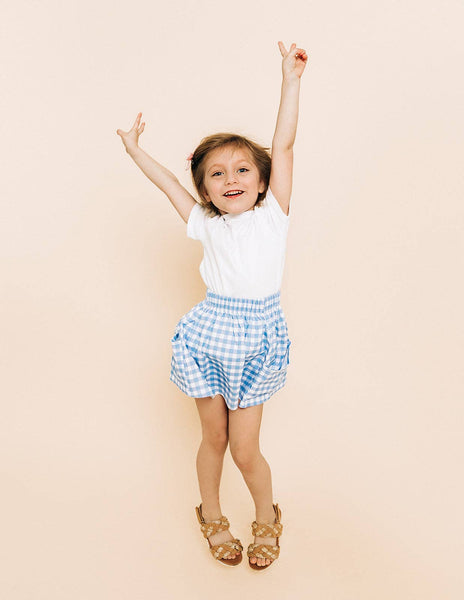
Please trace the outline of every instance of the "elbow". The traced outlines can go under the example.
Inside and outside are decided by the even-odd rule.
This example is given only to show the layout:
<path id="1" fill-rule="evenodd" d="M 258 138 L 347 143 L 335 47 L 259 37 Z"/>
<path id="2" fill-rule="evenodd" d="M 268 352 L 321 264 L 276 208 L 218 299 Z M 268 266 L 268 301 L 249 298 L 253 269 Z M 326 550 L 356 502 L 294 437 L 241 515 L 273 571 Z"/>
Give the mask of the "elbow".
<path id="1" fill-rule="evenodd" d="M 280 142 L 274 142 L 273 140 L 272 147 L 272 152 L 274 155 L 274 152 L 285 153 L 292 152 L 293 150 L 293 142 L 284 143 Z"/>

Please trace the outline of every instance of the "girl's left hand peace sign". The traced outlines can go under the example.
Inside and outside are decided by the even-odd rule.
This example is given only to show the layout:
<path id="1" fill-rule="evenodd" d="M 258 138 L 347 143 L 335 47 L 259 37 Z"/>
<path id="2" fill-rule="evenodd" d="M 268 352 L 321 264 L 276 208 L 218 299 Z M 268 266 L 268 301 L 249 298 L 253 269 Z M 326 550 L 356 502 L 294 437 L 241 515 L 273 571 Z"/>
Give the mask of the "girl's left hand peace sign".
<path id="1" fill-rule="evenodd" d="M 280 51 L 283 57 L 282 68 L 283 77 L 295 77 L 300 78 L 306 65 L 308 58 L 305 50 L 301 48 L 296 48 L 296 44 L 293 42 L 288 52 L 283 44 L 280 40 L 278 43 Z"/>

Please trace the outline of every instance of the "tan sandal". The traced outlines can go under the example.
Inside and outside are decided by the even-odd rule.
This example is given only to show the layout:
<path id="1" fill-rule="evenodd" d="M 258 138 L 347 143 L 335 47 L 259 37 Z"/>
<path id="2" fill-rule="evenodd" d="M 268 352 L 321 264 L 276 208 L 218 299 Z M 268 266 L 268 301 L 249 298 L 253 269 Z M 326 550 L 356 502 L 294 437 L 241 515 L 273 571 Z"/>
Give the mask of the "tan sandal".
<path id="1" fill-rule="evenodd" d="M 275 520 L 274 524 L 258 523 L 255 520 L 252 524 L 252 532 L 254 536 L 263 537 L 276 537 L 276 545 L 259 544 L 253 543 L 249 544 L 247 552 L 250 567 L 256 570 L 261 570 L 267 568 L 272 565 L 275 560 L 279 557 L 280 552 L 279 541 L 279 537 L 282 534 L 283 526 L 280 521 L 281 517 L 281 511 L 278 504 L 273 504 L 275 515 Z M 258 565 L 249 561 L 251 557 L 267 559 L 272 559 L 272 562 L 268 565 Z"/>
<path id="2" fill-rule="evenodd" d="M 226 530 L 231 526 L 226 516 L 221 515 L 220 519 L 206 522 L 202 513 L 202 503 L 200 506 L 196 508 L 196 514 L 204 536 L 207 540 L 210 548 L 210 551 L 215 559 L 226 565 L 234 566 L 239 564 L 242 560 L 242 553 L 243 547 L 239 539 L 236 539 L 225 541 L 213 546 L 208 538 L 212 535 L 221 531 Z M 231 554 L 232 549 L 239 553 L 232 559 L 227 559 L 226 557 Z"/>

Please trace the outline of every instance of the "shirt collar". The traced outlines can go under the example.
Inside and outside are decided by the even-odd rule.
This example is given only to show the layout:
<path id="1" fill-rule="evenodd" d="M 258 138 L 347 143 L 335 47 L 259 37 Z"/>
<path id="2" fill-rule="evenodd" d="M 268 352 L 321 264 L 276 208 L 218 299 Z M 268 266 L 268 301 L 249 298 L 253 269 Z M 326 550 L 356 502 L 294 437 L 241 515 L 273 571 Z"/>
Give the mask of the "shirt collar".
<path id="1" fill-rule="evenodd" d="M 243 219 L 248 217 L 254 213 L 254 209 L 250 209 L 241 213 L 226 213 L 222 215 L 220 215 L 220 219 L 226 222 L 235 221 Z"/>

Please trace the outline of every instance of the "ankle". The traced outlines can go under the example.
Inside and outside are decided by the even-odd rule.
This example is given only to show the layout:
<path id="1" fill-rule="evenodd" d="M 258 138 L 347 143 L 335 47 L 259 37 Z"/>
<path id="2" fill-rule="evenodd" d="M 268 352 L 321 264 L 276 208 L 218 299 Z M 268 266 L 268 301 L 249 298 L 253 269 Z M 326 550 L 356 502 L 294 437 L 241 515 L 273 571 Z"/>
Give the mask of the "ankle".
<path id="1" fill-rule="evenodd" d="M 275 520 L 275 515 L 276 517 L 274 510 L 271 505 L 271 510 L 269 510 L 269 508 L 265 510 L 264 509 L 256 510 L 256 521 L 259 523 L 274 524 Z"/>
<path id="2" fill-rule="evenodd" d="M 220 506 L 217 504 L 212 504 L 202 503 L 202 513 L 205 521 L 209 521 L 218 520 L 221 518 L 222 514 Z"/>

